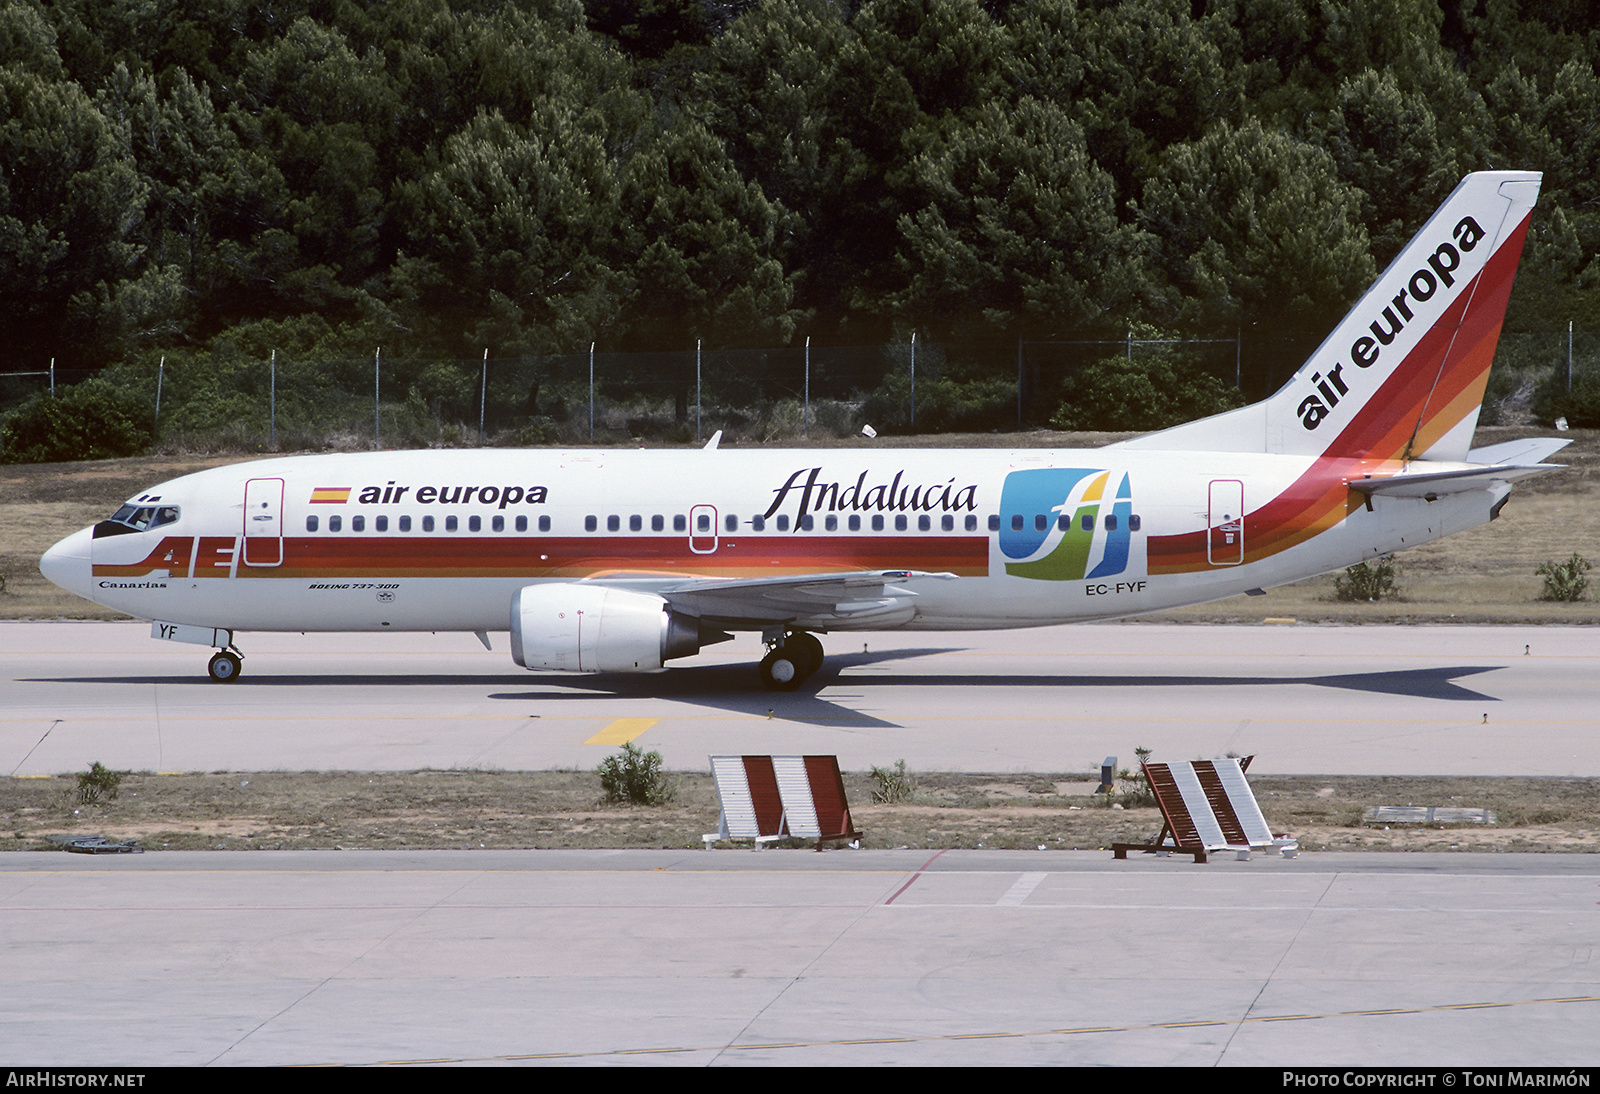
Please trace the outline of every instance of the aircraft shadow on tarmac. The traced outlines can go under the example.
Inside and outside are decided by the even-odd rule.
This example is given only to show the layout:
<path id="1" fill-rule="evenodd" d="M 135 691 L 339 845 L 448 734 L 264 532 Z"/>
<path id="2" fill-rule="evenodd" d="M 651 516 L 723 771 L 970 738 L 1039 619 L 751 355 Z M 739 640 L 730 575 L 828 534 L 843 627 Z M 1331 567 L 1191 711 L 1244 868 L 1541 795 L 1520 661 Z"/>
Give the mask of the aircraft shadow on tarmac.
<path id="1" fill-rule="evenodd" d="M 1498 702 L 1496 697 L 1456 684 L 1456 678 L 1489 672 L 1504 666 L 1461 666 L 1300 677 L 1101 675 L 1068 676 L 1007 674 L 961 675 L 852 673 L 848 670 L 953 650 L 903 649 L 880 653 L 831 655 L 820 669 L 795 692 L 772 692 L 761 688 L 749 666 L 733 665 L 683 667 L 658 675 L 604 674 L 547 680 L 558 690 L 489 694 L 490 699 L 523 701 L 582 700 L 597 698 L 669 699 L 738 713 L 765 714 L 788 721 L 827 726 L 896 726 L 892 722 L 841 706 L 817 694 L 825 688 L 934 687 L 1084 688 L 1241 687 L 1308 685 L 1403 697 L 1457 701 Z"/>
<path id="2" fill-rule="evenodd" d="M 774 692 L 763 689 L 751 664 L 732 664 L 680 667 L 654 674 L 543 675 L 531 677 L 536 689 L 488 693 L 493 700 L 551 702 L 602 699 L 660 699 L 820 726 L 898 726 L 893 722 L 849 708 L 818 694 L 826 688 L 872 690 L 885 687 L 1123 688 L 1202 687 L 1233 688 L 1308 685 L 1399 697 L 1455 701 L 1497 702 L 1498 698 L 1455 683 L 1457 678 L 1489 672 L 1505 666 L 1458 666 L 1316 676 L 1130 675 L 1078 675 L 1014 674 L 956 675 L 856 672 L 937 653 L 960 652 L 949 648 L 916 648 L 831 655 L 816 673 L 794 692 Z M 244 692 L 253 687 L 423 686 L 472 687 L 505 686 L 509 677 L 499 674 L 364 674 L 246 676 L 230 687 Z M 33 681 L 79 685 L 87 683 L 218 686 L 202 675 L 66 678 Z"/>

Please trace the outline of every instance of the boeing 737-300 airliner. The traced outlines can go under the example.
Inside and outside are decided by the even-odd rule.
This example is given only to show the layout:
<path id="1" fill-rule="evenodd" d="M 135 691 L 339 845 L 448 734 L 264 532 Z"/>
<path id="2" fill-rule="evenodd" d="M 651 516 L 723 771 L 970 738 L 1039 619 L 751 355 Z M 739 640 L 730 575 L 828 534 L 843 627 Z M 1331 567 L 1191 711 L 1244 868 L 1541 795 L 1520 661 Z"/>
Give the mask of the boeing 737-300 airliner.
<path id="1" fill-rule="evenodd" d="M 847 630 L 1012 628 L 1121 617 L 1263 589 L 1378 557 L 1493 520 L 1517 478 L 1550 469 L 1540 462 L 1564 442 L 1534 439 L 1469 450 L 1540 178 L 1534 172 L 1482 172 L 1466 177 L 1286 386 L 1262 403 L 1091 451 L 936 450 L 576 451 L 524 450 L 380 452 L 289 457 L 216 468 L 150 487 L 105 520 L 58 543 L 40 561 L 44 576 L 72 592 L 151 622 L 153 638 L 215 646 L 209 675 L 222 682 L 240 675 L 236 631 L 460 630 L 486 636 L 509 625 L 513 660 L 526 668 L 591 672 L 652 671 L 742 630 L 760 631 L 769 649 L 759 671 L 769 688 L 795 688 L 823 663 L 818 634 Z"/>

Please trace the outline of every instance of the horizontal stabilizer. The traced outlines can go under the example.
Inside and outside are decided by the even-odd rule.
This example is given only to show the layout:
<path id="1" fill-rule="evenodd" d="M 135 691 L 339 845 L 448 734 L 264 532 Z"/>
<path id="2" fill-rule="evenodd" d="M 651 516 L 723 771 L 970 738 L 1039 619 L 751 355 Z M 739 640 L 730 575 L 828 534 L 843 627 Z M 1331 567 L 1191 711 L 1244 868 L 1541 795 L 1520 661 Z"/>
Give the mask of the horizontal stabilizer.
<path id="1" fill-rule="evenodd" d="M 1466 462 L 1478 464 L 1536 464 L 1570 444 L 1571 440 L 1556 438 L 1531 437 L 1470 450 L 1467 455 Z"/>
<path id="2" fill-rule="evenodd" d="M 1497 482 L 1504 483 L 1548 471 L 1560 469 L 1562 465 L 1535 464 L 1527 465 L 1496 464 L 1492 466 L 1450 471 L 1399 475 L 1388 477 L 1371 477 L 1349 480 L 1350 489 L 1369 495 L 1431 499 L 1442 496 L 1487 488 Z"/>

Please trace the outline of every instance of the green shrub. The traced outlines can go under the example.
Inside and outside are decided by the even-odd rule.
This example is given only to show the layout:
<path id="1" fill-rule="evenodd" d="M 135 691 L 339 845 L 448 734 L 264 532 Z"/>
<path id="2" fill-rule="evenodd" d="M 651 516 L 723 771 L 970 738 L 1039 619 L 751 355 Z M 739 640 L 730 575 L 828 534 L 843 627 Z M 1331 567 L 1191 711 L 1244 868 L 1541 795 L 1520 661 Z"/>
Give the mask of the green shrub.
<path id="1" fill-rule="evenodd" d="M 597 769 L 608 802 L 648 805 L 659 805 L 671 801 L 676 789 L 666 778 L 661 770 L 662 758 L 657 750 L 645 753 L 630 742 L 623 745 L 623 751 L 604 760 Z"/>
<path id="2" fill-rule="evenodd" d="M 77 799 L 82 804 L 100 804 L 104 801 L 115 799 L 118 795 L 123 773 L 108 769 L 96 760 L 87 772 L 77 774 Z"/>
<path id="3" fill-rule="evenodd" d="M 1346 568 L 1344 577 L 1335 577 L 1335 599 L 1342 602 L 1377 601 L 1385 597 L 1397 596 L 1397 567 L 1391 555 L 1369 562 L 1365 562 Z"/>
<path id="4" fill-rule="evenodd" d="M 872 794 L 872 801 L 879 803 L 893 803 L 905 800 L 915 793 L 915 780 L 907 774 L 906 761 L 901 758 L 892 768 L 872 767 L 868 773 L 877 783 L 877 787 Z"/>
<path id="5" fill-rule="evenodd" d="M 1546 561 L 1538 567 L 1537 573 L 1544 577 L 1544 591 L 1541 599 L 1564 602 L 1573 602 L 1584 598 L 1588 583 L 1585 575 L 1591 568 L 1591 562 L 1575 553 L 1565 562 Z"/>
<path id="6" fill-rule="evenodd" d="M 1162 346 L 1143 350 L 1133 361 L 1121 356 L 1105 358 L 1079 371 L 1067 384 L 1064 400 L 1050 420 L 1053 427 L 1066 430 L 1157 430 L 1189 422 L 1244 405 L 1241 392 L 1192 363 L 1181 358 L 1173 347 Z"/>
<path id="7" fill-rule="evenodd" d="M 1571 387 L 1567 388 L 1565 367 L 1551 369 L 1550 374 L 1535 392 L 1532 402 L 1533 413 L 1541 421 L 1548 424 L 1565 417 L 1569 426 L 1575 428 L 1600 428 L 1600 369 L 1590 369 L 1580 372 L 1573 377 Z"/>
<path id="8" fill-rule="evenodd" d="M 1152 752 L 1151 748 L 1135 747 L 1135 753 L 1140 769 L 1136 771 L 1122 770 L 1117 777 L 1123 782 L 1124 786 L 1116 802 L 1126 808 L 1150 807 L 1156 804 L 1155 795 L 1142 766 L 1149 762 Z M 1108 795 L 1107 799 L 1108 805 L 1110 800 Z"/>
<path id="9" fill-rule="evenodd" d="M 0 463 L 33 463 L 117 458 L 141 454 L 151 442 L 151 413 L 139 401 L 98 378 L 67 388 L 54 398 L 47 391 L 33 397 L 0 426 Z"/>
<path id="10" fill-rule="evenodd" d="M 897 369 L 888 374 L 880 385 L 862 404 L 861 418 L 881 432 L 913 432 L 987 431 L 1014 427 L 1016 422 L 1017 392 L 1015 379 L 981 378 L 964 379 L 934 375 L 918 375 L 915 391 L 915 416 L 912 420 L 911 385 L 908 372 Z"/>

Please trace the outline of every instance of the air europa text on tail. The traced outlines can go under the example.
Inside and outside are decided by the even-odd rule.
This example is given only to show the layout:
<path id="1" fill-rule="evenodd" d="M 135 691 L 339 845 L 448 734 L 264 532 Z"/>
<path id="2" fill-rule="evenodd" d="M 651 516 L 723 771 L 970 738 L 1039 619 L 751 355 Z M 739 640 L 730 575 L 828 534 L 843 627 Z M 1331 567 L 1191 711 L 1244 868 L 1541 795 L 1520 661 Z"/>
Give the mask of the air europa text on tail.
<path id="1" fill-rule="evenodd" d="M 1405 326 L 1416 317 L 1411 305 L 1429 302 L 1441 287 L 1453 288 L 1463 252 L 1471 252 L 1486 234 L 1474 219 L 1469 216 L 1461 219 L 1453 230 L 1455 245 L 1448 241 L 1440 243 L 1422 266 L 1415 270 L 1406 284 L 1368 325 L 1371 335 L 1362 334 L 1351 344 L 1350 355 L 1357 368 L 1368 369 L 1378 361 L 1383 348 L 1393 343 Z M 1297 411 L 1304 429 L 1314 431 L 1348 393 L 1355 374 L 1347 380 L 1342 361 L 1325 375 L 1314 371 L 1309 379 L 1318 394 L 1309 395 L 1301 401 Z"/>

